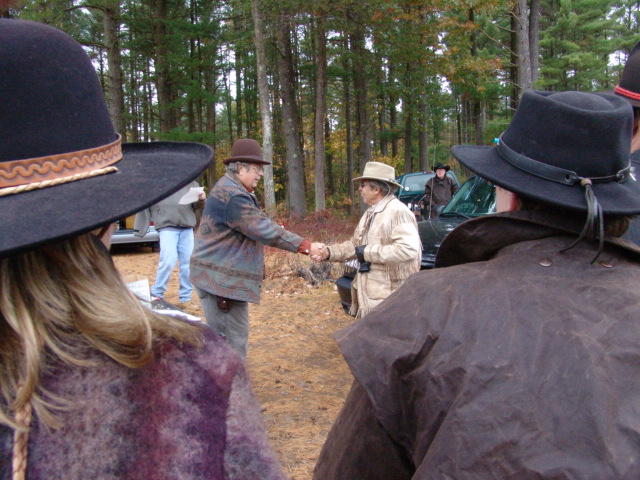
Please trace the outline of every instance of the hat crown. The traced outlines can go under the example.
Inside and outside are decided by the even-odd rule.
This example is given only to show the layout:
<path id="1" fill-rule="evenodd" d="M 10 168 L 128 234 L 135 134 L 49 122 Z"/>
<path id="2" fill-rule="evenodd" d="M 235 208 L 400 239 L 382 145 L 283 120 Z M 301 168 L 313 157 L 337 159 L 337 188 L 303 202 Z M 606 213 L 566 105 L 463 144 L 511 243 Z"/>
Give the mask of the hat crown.
<path id="1" fill-rule="evenodd" d="M 262 150 L 259 142 L 253 139 L 237 139 L 232 146 L 231 157 L 224 160 L 223 163 L 228 164 L 234 162 L 245 162 L 262 164 L 267 165 L 271 164 L 271 162 L 263 158 Z"/>
<path id="2" fill-rule="evenodd" d="M 256 140 L 252 139 L 240 139 L 233 143 L 232 150 L 232 157 L 258 157 L 262 158 L 262 150 L 260 144 Z"/>
<path id="3" fill-rule="evenodd" d="M 370 161 L 366 163 L 362 176 L 358 178 L 365 179 L 373 179 L 388 182 L 395 182 L 395 170 L 392 166 L 379 162 Z"/>
<path id="4" fill-rule="evenodd" d="M 557 93 L 526 91 L 512 121 L 502 136 L 502 142 L 517 153 L 547 165 L 572 171 L 581 177 L 597 178 L 614 175 L 628 165 L 633 119 L 630 104 L 621 98 L 609 95 L 601 95 L 570 91 Z"/>
<path id="5" fill-rule="evenodd" d="M 109 144 L 117 139 L 97 76 L 89 58 L 80 44 L 59 30 L 34 22 L 0 18 L 0 103 L 4 111 L 0 117 L 0 161 L 7 161 L 41 157 L 93 148 Z"/>
<path id="6" fill-rule="evenodd" d="M 626 62 L 621 75 L 619 83 L 618 85 L 632 94 L 640 95 L 640 42 L 638 42 L 631 51 L 629 57 Z M 627 97 L 627 94 L 621 94 L 626 97 Z M 636 97 L 634 100 L 639 100 Z"/>
<path id="7" fill-rule="evenodd" d="M 213 156 L 211 148 L 205 145 L 185 142 L 130 143 L 125 145 L 114 131 L 98 77 L 88 56 L 82 46 L 62 31 L 40 23 L 11 19 L 0 19 L 0 151 L 0 257 L 13 254 L 48 243 L 79 235 L 144 209 L 193 180 L 208 166 Z"/>

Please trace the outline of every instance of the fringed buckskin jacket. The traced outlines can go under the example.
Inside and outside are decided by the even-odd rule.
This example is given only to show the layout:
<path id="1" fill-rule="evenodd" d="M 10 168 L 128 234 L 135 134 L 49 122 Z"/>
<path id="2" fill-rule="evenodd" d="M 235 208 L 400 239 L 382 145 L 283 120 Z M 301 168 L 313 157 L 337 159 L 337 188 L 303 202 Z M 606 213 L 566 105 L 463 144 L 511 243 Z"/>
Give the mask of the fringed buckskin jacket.
<path id="1" fill-rule="evenodd" d="M 270 220 L 260 208 L 254 194 L 248 192 L 235 174 L 227 173 L 216 183 L 206 202 L 198 231 L 195 238 L 195 244 L 190 264 L 190 278 L 192 283 L 199 288 L 214 295 L 246 302 L 259 303 L 264 273 L 264 245 L 268 245 L 291 252 L 297 252 L 304 239 Z"/>
<path id="2" fill-rule="evenodd" d="M 104 480 L 233 480 L 284 480 L 277 458 L 269 446 L 259 407 L 251 391 L 242 362 L 218 335 L 206 328 L 204 347 L 179 346 L 174 341 L 165 341 L 156 348 L 153 360 L 147 365 L 138 369 L 127 368 L 98 353 L 88 355 L 93 365 L 85 367 L 62 365 L 48 369 L 42 380 L 45 389 L 70 401 L 70 409 L 57 415 L 63 426 L 53 430 L 39 422 L 34 411 L 29 439 L 26 478 L 30 480 L 66 479 L 71 480 L 99 479 Z M 0 425 L 0 479 L 11 479 L 12 430 Z"/>
<path id="3" fill-rule="evenodd" d="M 415 216 L 406 205 L 401 202 L 393 195 L 389 195 L 367 210 L 361 218 L 351 240 L 328 247 L 331 261 L 343 261 L 356 258 L 355 247 L 366 245 L 364 260 L 371 263 L 370 271 L 365 273 L 357 273 L 352 283 L 351 293 L 352 299 L 351 314 L 360 318 L 389 296 L 396 289 L 412 274 L 419 271 L 421 259 L 421 243 L 418 232 Z"/>
<path id="4" fill-rule="evenodd" d="M 578 236 L 566 232 L 582 225 L 540 213 L 514 212 L 468 220 L 448 235 L 441 245 L 436 262 L 437 269 L 420 272 L 362 320 L 338 332 L 336 338 L 356 380 L 343 409 L 328 436 L 315 470 L 314 479 L 475 480 L 627 480 L 640 479 L 640 247 L 612 238 L 594 264 L 595 248 L 583 242 L 561 254 Z"/>

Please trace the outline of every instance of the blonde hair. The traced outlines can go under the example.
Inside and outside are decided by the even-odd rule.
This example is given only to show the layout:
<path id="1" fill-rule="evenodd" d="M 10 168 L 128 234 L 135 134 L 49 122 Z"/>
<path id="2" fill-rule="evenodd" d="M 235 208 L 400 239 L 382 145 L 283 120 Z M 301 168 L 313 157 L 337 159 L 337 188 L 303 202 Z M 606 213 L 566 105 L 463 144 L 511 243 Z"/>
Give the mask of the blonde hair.
<path id="1" fill-rule="evenodd" d="M 48 356 L 52 356 L 68 364 L 80 366 L 91 365 L 87 354 L 93 350 L 98 350 L 122 365 L 132 368 L 140 367 L 149 362 L 155 344 L 164 339 L 171 338 L 198 346 L 202 343 L 201 331 L 198 327 L 154 313 L 142 306 L 140 302 L 127 288 L 106 252 L 102 251 L 89 233 L 78 237 L 5 258 L 0 260 L 0 423 L 17 428 L 14 415 L 30 402 L 41 420 L 51 426 L 57 426 L 55 410 L 64 408 L 69 402 L 41 389 L 39 385 L 40 376 L 46 369 Z"/>

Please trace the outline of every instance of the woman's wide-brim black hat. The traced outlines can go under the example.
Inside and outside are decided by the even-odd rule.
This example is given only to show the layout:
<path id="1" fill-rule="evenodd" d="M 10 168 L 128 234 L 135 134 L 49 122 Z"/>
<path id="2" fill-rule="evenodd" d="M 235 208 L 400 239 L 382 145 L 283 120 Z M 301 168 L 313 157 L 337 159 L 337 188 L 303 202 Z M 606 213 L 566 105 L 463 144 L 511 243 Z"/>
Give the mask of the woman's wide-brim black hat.
<path id="1" fill-rule="evenodd" d="M 616 215 L 634 215 L 640 213 L 640 185 L 635 179 L 635 174 L 629 160 L 633 117 L 630 104 L 618 96 L 578 92 L 550 92 L 526 91 L 512 121 L 496 146 L 453 146 L 452 153 L 461 163 L 480 176 L 499 186 L 526 198 L 572 210 L 587 211 L 588 207 L 582 182 L 591 182 L 593 191 L 605 214 Z"/>
<path id="2" fill-rule="evenodd" d="M 0 19 L 0 155 L 0 256 L 5 256 L 84 233 L 147 208 L 195 179 L 207 168 L 213 157 L 213 151 L 206 145 L 184 142 L 120 143 L 120 136 L 114 131 L 98 78 L 89 58 L 80 45 L 64 33 L 54 28 L 34 22 L 9 19 Z"/>

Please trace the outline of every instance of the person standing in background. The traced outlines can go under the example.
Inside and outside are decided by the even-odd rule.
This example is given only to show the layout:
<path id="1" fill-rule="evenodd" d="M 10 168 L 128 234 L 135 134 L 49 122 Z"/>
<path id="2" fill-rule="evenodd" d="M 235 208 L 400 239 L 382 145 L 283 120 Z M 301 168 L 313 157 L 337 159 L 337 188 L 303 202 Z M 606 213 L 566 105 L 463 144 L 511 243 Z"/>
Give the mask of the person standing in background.
<path id="1" fill-rule="evenodd" d="M 426 218 L 433 218 L 437 215 L 436 211 L 436 207 L 446 205 L 458 189 L 456 182 L 445 174 L 450 170 L 450 166 L 439 163 L 435 167 L 435 176 L 429 179 L 425 186 L 424 200 L 426 207 Z"/>
<path id="2" fill-rule="evenodd" d="M 165 304 L 164 295 L 167 289 L 167 284 L 177 261 L 179 262 L 179 308 L 188 308 L 193 289 L 190 279 L 190 259 L 194 245 L 194 228 L 197 222 L 195 211 L 203 208 L 206 196 L 205 191 L 199 192 L 197 201 L 184 204 L 180 203 L 181 199 L 193 188 L 199 188 L 198 182 L 193 181 L 160 202 L 137 214 L 134 223 L 134 235 L 143 237 L 146 233 L 152 220 L 159 235 L 160 251 L 159 260 L 155 282 L 151 289 L 152 303 Z"/>

